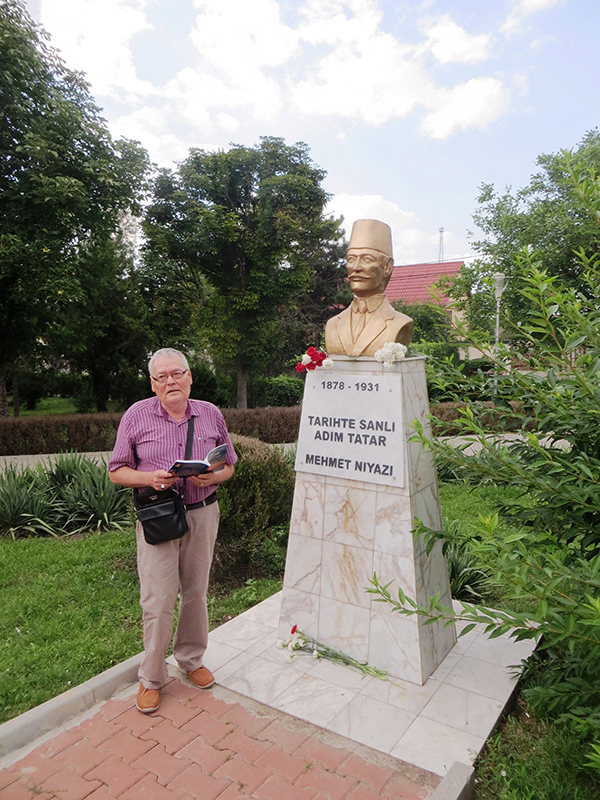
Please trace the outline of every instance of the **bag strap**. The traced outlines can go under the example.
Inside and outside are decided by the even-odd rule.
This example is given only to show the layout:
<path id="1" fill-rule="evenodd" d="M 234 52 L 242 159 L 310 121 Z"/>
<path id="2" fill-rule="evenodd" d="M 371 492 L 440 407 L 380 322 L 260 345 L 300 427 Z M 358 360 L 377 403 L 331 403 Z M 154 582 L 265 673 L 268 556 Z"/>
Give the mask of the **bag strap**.
<path id="1" fill-rule="evenodd" d="M 194 427 L 194 416 L 191 416 L 188 422 L 187 435 L 185 453 L 184 460 L 190 460 L 192 452 L 193 443 Z"/>

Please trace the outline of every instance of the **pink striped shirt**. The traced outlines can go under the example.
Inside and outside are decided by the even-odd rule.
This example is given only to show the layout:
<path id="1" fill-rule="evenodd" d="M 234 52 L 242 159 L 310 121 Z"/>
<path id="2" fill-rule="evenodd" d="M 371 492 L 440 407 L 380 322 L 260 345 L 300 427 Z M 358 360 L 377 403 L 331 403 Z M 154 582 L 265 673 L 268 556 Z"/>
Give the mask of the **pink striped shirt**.
<path id="1" fill-rule="evenodd" d="M 237 457 L 229 436 L 223 415 L 217 407 L 205 401 L 189 400 L 185 417 L 179 422 L 169 416 L 157 396 L 134 403 L 124 414 L 119 425 L 114 449 L 108 467 L 110 472 L 125 466 L 141 471 L 168 470 L 176 460 L 184 459 L 189 417 L 194 414 L 194 435 L 191 460 L 203 460 L 210 450 L 219 444 L 227 443 L 228 449 L 226 464 L 231 465 L 236 463 Z M 174 487 L 181 491 L 185 482 L 185 502 L 190 504 L 202 501 L 216 490 L 215 485 L 199 489 L 189 481 L 178 480 Z"/>

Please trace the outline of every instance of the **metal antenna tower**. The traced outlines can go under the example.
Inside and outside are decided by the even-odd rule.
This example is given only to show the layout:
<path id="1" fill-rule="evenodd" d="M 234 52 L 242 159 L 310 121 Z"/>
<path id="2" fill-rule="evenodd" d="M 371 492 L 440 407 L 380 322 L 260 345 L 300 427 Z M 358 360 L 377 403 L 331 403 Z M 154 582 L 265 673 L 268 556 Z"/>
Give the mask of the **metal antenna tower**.
<path id="1" fill-rule="evenodd" d="M 444 228 L 440 226 L 439 231 L 439 250 L 438 259 L 439 263 L 444 261 L 444 246 L 443 242 L 444 232 Z"/>

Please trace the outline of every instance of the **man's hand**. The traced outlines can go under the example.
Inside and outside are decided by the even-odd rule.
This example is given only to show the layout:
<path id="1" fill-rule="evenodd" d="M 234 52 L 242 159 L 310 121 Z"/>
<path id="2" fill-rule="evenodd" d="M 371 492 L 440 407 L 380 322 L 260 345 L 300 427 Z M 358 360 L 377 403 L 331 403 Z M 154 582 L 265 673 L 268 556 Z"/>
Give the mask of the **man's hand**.
<path id="1" fill-rule="evenodd" d="M 172 486 L 178 479 L 176 476 L 169 472 L 164 470 L 157 470 L 152 473 L 152 487 L 157 490 L 163 490 Z"/>
<path id="2" fill-rule="evenodd" d="M 215 485 L 223 482 L 229 479 L 233 474 L 234 470 L 233 466 L 226 465 L 214 472 L 208 470 L 202 474 L 195 476 L 191 476 L 189 479 L 193 484 L 199 488 L 205 488 L 211 485 Z"/>

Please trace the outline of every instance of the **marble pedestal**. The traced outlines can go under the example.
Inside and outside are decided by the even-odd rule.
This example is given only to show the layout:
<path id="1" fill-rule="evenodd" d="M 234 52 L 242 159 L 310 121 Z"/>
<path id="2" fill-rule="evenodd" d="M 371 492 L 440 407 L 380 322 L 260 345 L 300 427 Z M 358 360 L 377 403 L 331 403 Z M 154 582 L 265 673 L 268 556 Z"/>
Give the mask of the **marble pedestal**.
<path id="1" fill-rule="evenodd" d="M 432 528 L 440 530 L 441 520 L 437 481 L 431 453 L 409 439 L 415 435 L 410 423 L 419 419 L 427 434 L 429 409 L 423 358 L 404 359 L 386 371 L 375 359 L 337 357 L 331 369 L 313 372 L 306 387 L 296 469 L 297 473 L 278 633 L 280 638 L 288 639 L 293 625 L 319 641 L 404 680 L 422 685 L 456 643 L 455 626 L 425 625 L 423 617 L 405 617 L 392 612 L 389 604 L 377 602 L 365 591 L 374 572 L 381 583 L 394 582 L 390 590 L 394 595 L 399 588 L 425 606 L 428 597 L 439 593 L 442 605 L 452 605 L 447 568 L 439 542 L 427 556 L 422 538 L 412 537 L 416 517 Z M 371 420 L 374 425 L 385 417 L 386 431 L 395 431 L 377 445 L 372 440 L 372 455 L 356 457 L 394 464 L 391 476 L 367 474 L 368 480 L 356 480 L 354 436 L 348 441 L 349 422 L 335 426 L 334 419 L 355 419 L 355 432 Z M 325 437 L 343 431 L 346 437 L 336 445 L 340 459 L 306 458 L 306 444 L 316 436 Z M 325 399 L 329 406 L 321 417 L 312 416 L 310 426 L 305 414 L 306 408 L 316 408 L 307 394 L 323 386 L 338 387 L 341 383 L 345 391 L 331 391 Z M 381 387 L 381 393 L 363 391 L 361 411 L 357 412 L 354 390 L 366 385 Z M 310 446 L 316 451 L 322 444 L 321 439 Z M 317 427 L 314 419 L 332 423 Z"/>

